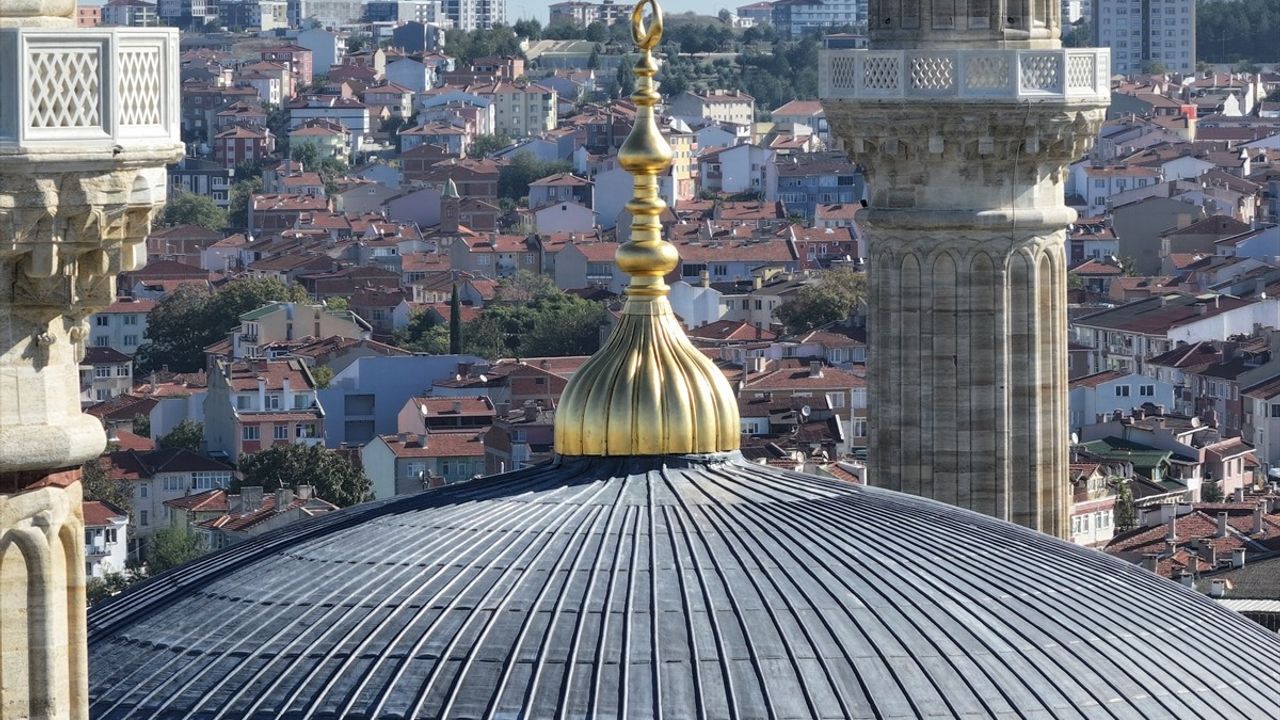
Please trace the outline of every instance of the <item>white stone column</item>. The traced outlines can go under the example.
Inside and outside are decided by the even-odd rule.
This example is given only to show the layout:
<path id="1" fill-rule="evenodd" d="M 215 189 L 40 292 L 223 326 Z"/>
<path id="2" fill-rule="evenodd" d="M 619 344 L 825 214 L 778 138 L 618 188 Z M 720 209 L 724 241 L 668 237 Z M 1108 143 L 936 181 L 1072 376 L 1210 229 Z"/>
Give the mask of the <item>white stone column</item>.
<path id="1" fill-rule="evenodd" d="M 866 166 L 872 196 L 857 220 L 869 242 L 869 480 L 872 484 L 960 505 L 1059 536 L 1068 531 L 1065 229 L 1076 217 L 1064 202 L 1065 167 L 1084 154 L 1099 129 L 1106 103 L 1105 51 L 1030 50 L 1001 48 L 921 49 L 829 52 L 823 57 L 824 105 L 830 124 L 852 158 Z"/>
<path id="2" fill-rule="evenodd" d="M 178 139 L 177 32 L 163 29 L 74 29 L 74 3 L 69 0 L 12 0 L 0 3 L 0 718 L 87 718 L 87 669 L 80 466 L 101 453 L 106 440 L 99 421 L 80 412 L 78 363 L 83 356 L 89 314 L 114 300 L 116 272 L 137 268 L 145 261 L 145 237 L 166 196 L 166 164 L 179 160 L 183 149 Z"/>

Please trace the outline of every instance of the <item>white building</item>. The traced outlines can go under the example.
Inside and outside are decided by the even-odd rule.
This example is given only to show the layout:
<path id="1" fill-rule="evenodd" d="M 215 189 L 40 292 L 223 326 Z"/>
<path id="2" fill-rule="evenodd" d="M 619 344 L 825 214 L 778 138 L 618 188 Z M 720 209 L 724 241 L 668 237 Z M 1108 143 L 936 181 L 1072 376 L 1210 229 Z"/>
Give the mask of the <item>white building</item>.
<path id="1" fill-rule="evenodd" d="M 106 574 L 124 571 L 128 557 L 128 513 L 106 502 L 85 500 L 83 504 L 86 578 L 103 578 Z"/>
<path id="2" fill-rule="evenodd" d="M 754 97 L 737 90 L 714 89 L 703 91 L 686 91 L 672 101 L 667 112 L 674 117 L 684 120 L 692 125 L 703 119 L 748 126 L 754 122 Z"/>
<path id="3" fill-rule="evenodd" d="M 326 75 L 331 67 L 340 63 L 345 53 L 345 43 L 342 35 L 337 32 L 320 28 L 316 28 L 300 32 L 295 41 L 299 46 L 304 47 L 312 51 L 313 63 L 313 71 L 316 76 Z"/>
<path id="4" fill-rule="evenodd" d="M 700 183 L 703 190 L 733 194 L 751 192 L 765 193 L 766 181 L 774 154 L 772 150 L 748 143 L 715 150 L 705 153 L 698 158 Z"/>
<path id="5" fill-rule="evenodd" d="M 1171 72 L 1194 73 L 1196 66 L 1196 0 L 1174 0 L 1150 2 L 1134 2 L 1130 0 L 1094 0 L 1092 10 L 1095 46 L 1111 48 L 1112 74 L 1139 74 L 1150 70 L 1157 62 Z"/>
<path id="6" fill-rule="evenodd" d="M 90 322 L 90 345 L 94 347 L 109 347 L 131 357 L 142 343 L 146 334 L 148 314 L 155 305 L 155 300 L 122 297 L 92 316 Z"/>
<path id="7" fill-rule="evenodd" d="M 771 12 L 772 23 L 784 37 L 795 38 L 824 29 L 866 24 L 868 15 L 868 0 L 779 0 L 772 3 Z"/>
<path id="8" fill-rule="evenodd" d="M 1095 423 L 1099 415 L 1111 417 L 1114 412 L 1119 411 L 1127 415 L 1135 408 L 1147 403 L 1173 410 L 1175 390 L 1173 384 L 1140 374 L 1114 370 L 1105 370 L 1073 380 L 1069 385 L 1069 424 L 1073 432 L 1078 432 L 1082 426 Z"/>

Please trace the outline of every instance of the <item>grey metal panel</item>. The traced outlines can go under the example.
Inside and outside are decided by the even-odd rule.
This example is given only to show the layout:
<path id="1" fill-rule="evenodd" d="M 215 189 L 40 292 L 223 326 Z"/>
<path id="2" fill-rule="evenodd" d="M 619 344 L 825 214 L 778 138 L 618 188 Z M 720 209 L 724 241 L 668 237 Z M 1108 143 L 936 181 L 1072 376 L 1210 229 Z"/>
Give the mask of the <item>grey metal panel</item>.
<path id="1" fill-rule="evenodd" d="M 890 718 L 894 717 L 1157 718 L 1279 717 L 1280 638 L 1203 596 L 1116 559 L 980 515 L 919 498 L 749 464 L 732 457 L 579 459 L 366 505 L 292 526 L 168 572 L 93 610 L 90 617 L 90 707 L 97 718 L 604 718 Z"/>

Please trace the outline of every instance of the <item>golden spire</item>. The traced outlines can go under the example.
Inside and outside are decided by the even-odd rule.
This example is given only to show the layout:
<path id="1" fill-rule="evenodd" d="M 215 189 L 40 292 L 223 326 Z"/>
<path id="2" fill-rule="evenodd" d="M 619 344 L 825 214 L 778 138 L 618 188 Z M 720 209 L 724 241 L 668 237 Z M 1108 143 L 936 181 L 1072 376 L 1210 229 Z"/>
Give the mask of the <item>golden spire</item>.
<path id="1" fill-rule="evenodd" d="M 675 247 L 663 239 L 660 216 L 666 205 L 658 192 L 658 175 L 670 166 L 673 153 L 656 125 L 654 110 L 660 99 L 653 79 L 658 69 L 651 52 L 662 36 L 662 15 L 656 0 L 640 0 L 631 14 L 632 36 L 642 55 L 634 67 L 637 88 L 632 98 L 637 107 L 635 126 L 618 153 L 620 164 L 634 176 L 633 198 L 626 206 L 632 217 L 630 241 L 618 247 L 616 265 L 631 276 L 622 316 L 605 346 L 576 373 L 564 392 L 555 423 L 555 451 L 562 455 L 616 456 L 707 453 L 736 450 L 739 446 L 740 428 L 736 402 L 730 386 L 720 370 L 688 340 L 671 309 L 665 277 L 676 268 L 680 257 Z M 643 18 L 647 9 L 651 12 L 648 28 Z"/>

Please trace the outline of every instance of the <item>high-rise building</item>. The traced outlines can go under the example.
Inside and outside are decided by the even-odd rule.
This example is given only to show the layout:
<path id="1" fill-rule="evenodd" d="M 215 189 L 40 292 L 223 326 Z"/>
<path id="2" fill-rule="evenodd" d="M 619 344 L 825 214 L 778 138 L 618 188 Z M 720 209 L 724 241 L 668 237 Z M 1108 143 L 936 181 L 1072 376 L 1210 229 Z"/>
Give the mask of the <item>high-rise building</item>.
<path id="1" fill-rule="evenodd" d="M 953 503 L 1063 537 L 1068 530 L 1065 231 L 1076 215 L 1064 202 L 1065 167 L 1084 155 L 1099 129 L 1110 94 L 1108 50 L 1061 48 L 1059 4 L 1047 0 L 970 3 L 965 10 L 874 0 L 869 50 L 825 50 L 820 66 L 821 94 L 828 122 L 855 160 L 867 168 L 871 197 L 858 222 L 869 239 L 869 470 L 872 484 Z"/>
<path id="2" fill-rule="evenodd" d="M 868 11 L 868 0 L 777 0 L 771 4 L 771 24 L 786 37 L 797 38 L 809 33 L 816 33 L 826 29 L 853 26 L 863 26 L 867 23 Z"/>
<path id="3" fill-rule="evenodd" d="M 490 28 L 498 24 L 506 23 L 506 5 L 505 0 L 444 0 L 445 6 L 445 14 L 455 27 L 464 30 L 470 30 Z"/>
<path id="4" fill-rule="evenodd" d="M 1111 73 L 1116 74 L 1135 74 L 1158 71 L 1161 66 L 1170 72 L 1193 73 L 1196 67 L 1196 0 L 1092 0 L 1092 22 L 1095 46 L 1111 48 Z"/>

